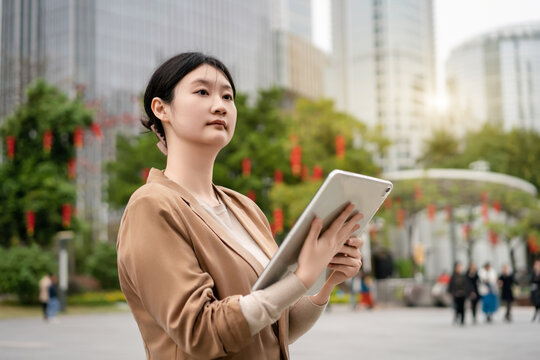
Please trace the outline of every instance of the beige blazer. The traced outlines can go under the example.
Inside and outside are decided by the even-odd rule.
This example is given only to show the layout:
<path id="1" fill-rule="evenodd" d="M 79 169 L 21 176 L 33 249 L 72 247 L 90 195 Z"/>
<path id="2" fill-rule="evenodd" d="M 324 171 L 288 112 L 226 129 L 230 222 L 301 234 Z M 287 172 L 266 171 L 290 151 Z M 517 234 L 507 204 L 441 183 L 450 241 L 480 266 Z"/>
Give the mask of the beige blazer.
<path id="1" fill-rule="evenodd" d="M 152 169 L 147 182 L 132 195 L 125 210 L 120 227 L 117 244 L 119 277 L 121 287 L 140 330 L 148 359 L 288 359 L 288 311 L 284 312 L 278 323 L 268 327 L 252 337 L 239 305 L 239 296 L 249 294 L 252 286 L 263 270 L 261 264 L 242 246 L 233 238 L 223 226 L 202 208 L 196 199 L 180 186 L 166 177 L 161 170 Z M 260 209 L 248 198 L 227 188 L 215 187 L 224 202 L 269 257 L 277 251 L 277 245 L 273 239 L 268 221 Z"/>

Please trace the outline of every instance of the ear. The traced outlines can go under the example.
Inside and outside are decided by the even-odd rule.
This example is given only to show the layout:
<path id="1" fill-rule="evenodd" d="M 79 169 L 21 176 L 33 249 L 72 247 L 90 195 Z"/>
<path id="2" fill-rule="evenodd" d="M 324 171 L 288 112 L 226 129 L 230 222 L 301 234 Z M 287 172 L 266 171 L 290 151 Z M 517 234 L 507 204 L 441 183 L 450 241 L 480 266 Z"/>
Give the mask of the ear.
<path id="1" fill-rule="evenodd" d="M 162 100 L 162 99 L 158 97 L 154 97 L 152 100 L 151 104 L 151 108 L 155 116 L 163 122 L 169 122 L 169 105 Z"/>

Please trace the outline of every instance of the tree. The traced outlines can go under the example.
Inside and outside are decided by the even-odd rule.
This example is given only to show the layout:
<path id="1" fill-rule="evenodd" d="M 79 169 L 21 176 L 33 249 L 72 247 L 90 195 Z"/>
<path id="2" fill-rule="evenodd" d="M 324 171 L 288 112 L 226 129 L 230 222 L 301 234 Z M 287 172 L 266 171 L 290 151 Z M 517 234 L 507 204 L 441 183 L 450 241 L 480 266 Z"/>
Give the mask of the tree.
<path id="1" fill-rule="evenodd" d="M 116 151 L 116 160 L 106 164 L 105 168 L 108 175 L 108 181 L 106 185 L 107 201 L 114 209 L 122 209 L 127 203 L 132 193 L 146 181 L 146 177 L 150 168 L 154 167 L 160 169 L 165 168 L 166 158 L 159 150 L 156 145 L 157 139 L 153 132 L 146 132 L 136 137 L 128 137 L 120 134 L 117 136 Z"/>
<path id="2" fill-rule="evenodd" d="M 441 128 L 435 131 L 432 136 L 424 142 L 424 146 L 422 154 L 418 160 L 418 162 L 426 168 L 442 168 L 455 167 L 455 158 L 459 153 L 459 141 L 452 133 Z"/>
<path id="3" fill-rule="evenodd" d="M 5 247 L 15 243 L 37 243 L 44 246 L 49 245 L 55 233 L 67 227 L 77 228 L 79 221 L 74 218 L 67 222 L 67 213 L 75 202 L 76 188 L 68 173 L 68 165 L 75 156 L 74 139 L 81 134 L 81 128 L 92 124 L 92 114 L 79 99 L 69 99 L 57 89 L 40 80 L 27 89 L 27 100 L 15 109 L 14 114 L 5 119 L 0 131 L 6 149 L 0 171 L 0 201 L 2 209 L 0 216 L 0 244 Z"/>

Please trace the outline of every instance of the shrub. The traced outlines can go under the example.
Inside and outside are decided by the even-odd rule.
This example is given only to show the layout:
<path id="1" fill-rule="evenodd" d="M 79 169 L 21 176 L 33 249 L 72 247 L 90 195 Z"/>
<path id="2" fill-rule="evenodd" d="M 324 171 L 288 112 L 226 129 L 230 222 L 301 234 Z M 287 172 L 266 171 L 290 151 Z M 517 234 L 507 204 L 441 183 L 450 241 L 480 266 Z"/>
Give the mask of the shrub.
<path id="1" fill-rule="evenodd" d="M 93 252 L 86 260 L 86 266 L 87 272 L 99 281 L 103 289 L 119 289 L 119 284 L 117 266 L 117 257 L 115 244 L 102 242 L 96 245 Z"/>
<path id="2" fill-rule="evenodd" d="M 43 250 L 36 244 L 27 247 L 15 246 L 7 250 L 0 249 L 0 293 L 4 293 L 16 295 L 20 303 L 25 304 L 34 303 L 38 301 L 39 287 L 39 281 L 44 274 L 53 270 L 55 266 L 54 258 L 51 253 Z"/>
<path id="3" fill-rule="evenodd" d="M 409 278 L 413 277 L 413 263 L 411 259 L 397 259 L 395 263 L 395 267 L 397 270 L 400 278 Z"/>
<path id="4" fill-rule="evenodd" d="M 108 292 L 89 292 L 82 294 L 73 295 L 68 297 L 68 304 L 73 305 L 103 305 L 114 304 L 120 302 L 126 302 L 125 298 L 122 292 L 118 290 L 114 291 Z"/>

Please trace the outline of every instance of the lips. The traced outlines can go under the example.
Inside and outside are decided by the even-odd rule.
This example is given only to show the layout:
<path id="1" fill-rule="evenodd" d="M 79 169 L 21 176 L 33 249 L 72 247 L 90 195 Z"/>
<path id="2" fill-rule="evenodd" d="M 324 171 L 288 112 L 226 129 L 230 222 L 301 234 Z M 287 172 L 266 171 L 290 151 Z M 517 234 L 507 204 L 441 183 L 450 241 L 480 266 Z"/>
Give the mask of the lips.
<path id="1" fill-rule="evenodd" d="M 220 125 L 224 127 L 225 129 L 226 127 L 226 122 L 223 120 L 221 120 L 217 119 L 219 120 L 214 120 L 208 123 L 208 125 Z"/>

